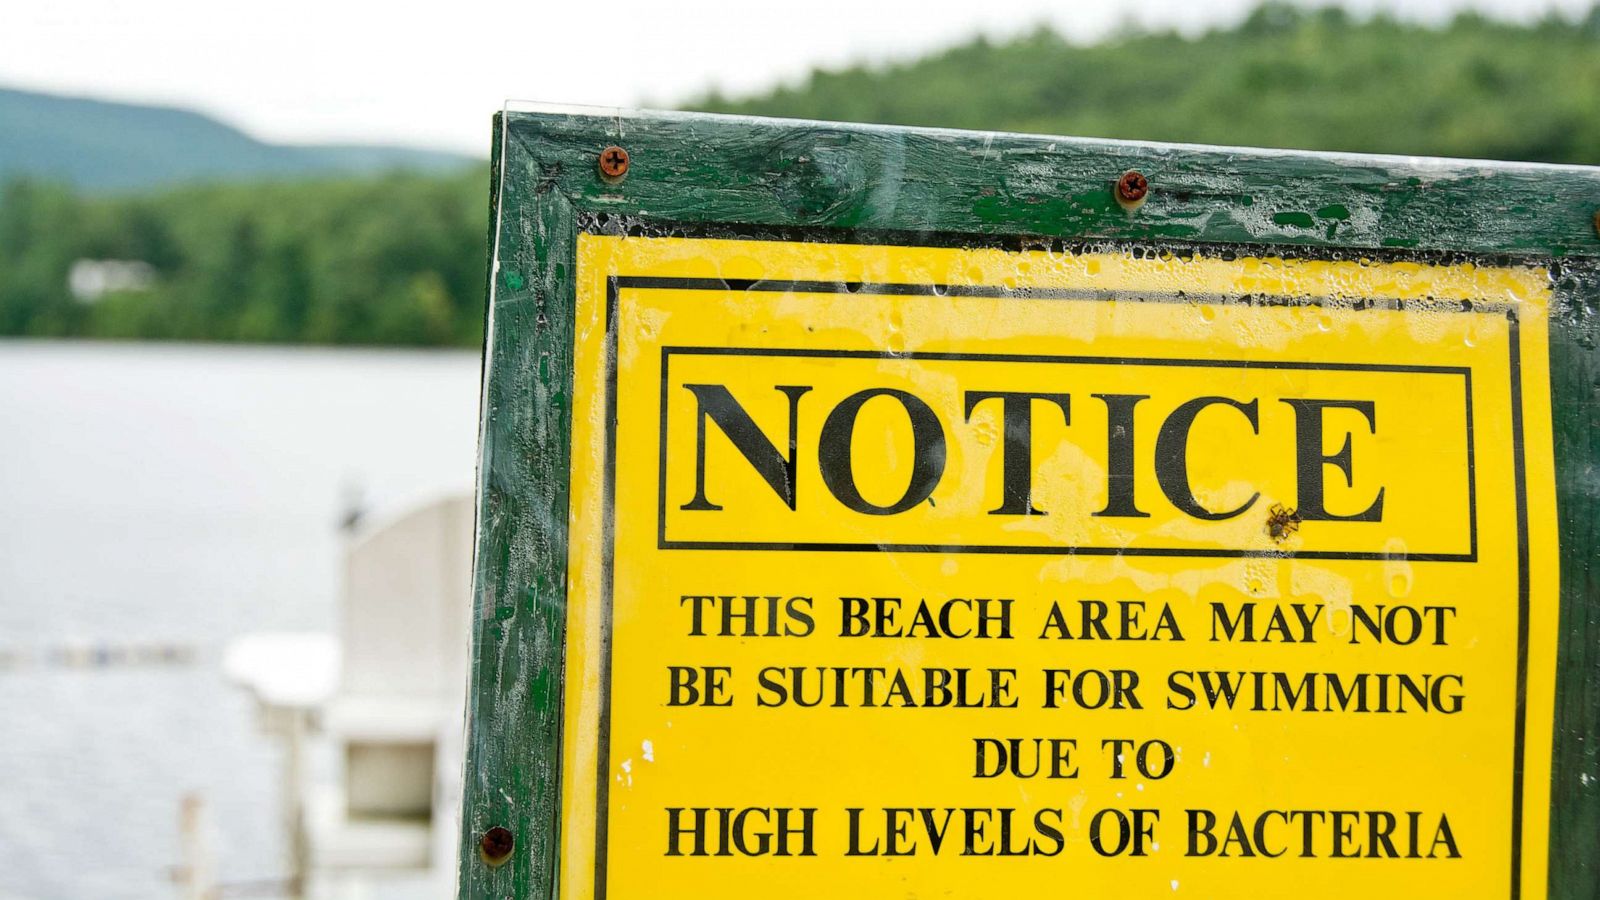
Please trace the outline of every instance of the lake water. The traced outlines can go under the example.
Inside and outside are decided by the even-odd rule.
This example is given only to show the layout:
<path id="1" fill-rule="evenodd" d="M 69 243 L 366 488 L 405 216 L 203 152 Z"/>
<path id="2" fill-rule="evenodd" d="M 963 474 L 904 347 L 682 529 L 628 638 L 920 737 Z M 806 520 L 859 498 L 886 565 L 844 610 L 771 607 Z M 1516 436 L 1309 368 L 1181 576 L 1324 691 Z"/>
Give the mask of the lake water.
<path id="1" fill-rule="evenodd" d="M 199 791 L 210 809 L 221 880 L 232 883 L 273 881 L 286 874 L 278 806 L 280 750 L 256 730 L 251 700 L 221 677 L 220 658 L 228 639 L 249 632 L 333 629 L 343 513 L 356 493 L 374 515 L 390 515 L 441 494 L 472 489 L 480 360 L 475 353 L 0 341 L 0 899 L 174 898 L 169 869 L 180 861 L 178 817 L 181 796 Z M 187 648 L 188 662 L 95 666 L 62 649 L 149 643 Z"/>

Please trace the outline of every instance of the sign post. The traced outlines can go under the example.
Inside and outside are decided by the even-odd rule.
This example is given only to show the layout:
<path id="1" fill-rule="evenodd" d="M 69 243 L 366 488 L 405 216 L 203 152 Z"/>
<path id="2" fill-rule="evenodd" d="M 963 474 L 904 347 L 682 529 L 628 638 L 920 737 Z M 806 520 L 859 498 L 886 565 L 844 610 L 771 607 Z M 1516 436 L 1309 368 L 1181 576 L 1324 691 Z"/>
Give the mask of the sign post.
<path id="1" fill-rule="evenodd" d="M 510 110 L 499 119 L 476 567 L 476 622 L 461 866 L 462 898 L 1004 897 L 1049 891 L 1088 897 L 1591 897 L 1600 883 L 1600 589 L 1595 585 L 1596 505 L 1600 171 L 1586 169 L 1246 151 L 701 116 Z"/>

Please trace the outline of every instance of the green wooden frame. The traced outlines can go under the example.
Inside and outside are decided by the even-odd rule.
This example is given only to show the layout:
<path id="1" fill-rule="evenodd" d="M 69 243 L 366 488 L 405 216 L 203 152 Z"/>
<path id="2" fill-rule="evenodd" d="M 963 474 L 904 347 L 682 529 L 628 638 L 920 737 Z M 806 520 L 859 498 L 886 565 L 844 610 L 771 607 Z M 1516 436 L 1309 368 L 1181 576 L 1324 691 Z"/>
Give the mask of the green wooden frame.
<path id="1" fill-rule="evenodd" d="M 1549 340 L 1562 563 L 1550 854 L 1551 896 L 1565 900 L 1600 897 L 1600 565 L 1600 283 L 1600 168 L 1300 153 L 633 111 L 554 109 L 497 115 L 492 174 L 491 254 L 474 594 L 475 623 L 460 854 L 460 896 L 466 900 L 552 897 L 557 868 L 572 373 L 575 247 L 580 230 L 625 234 L 715 233 L 720 226 L 781 237 L 801 230 L 847 240 L 865 235 L 911 243 L 960 241 L 960 235 L 1030 247 L 1055 241 L 1174 243 L 1225 254 L 1233 244 L 1320 256 L 1538 262 L 1551 267 L 1555 289 Z M 1114 182 L 1130 168 L 1149 177 L 1149 200 L 1131 213 L 1115 202 Z M 504 865 L 488 865 L 479 846 L 485 831 L 498 825 L 513 832 L 516 847 Z M 631 154 L 631 168 L 621 180 L 601 177 L 598 156 L 611 144 Z"/>

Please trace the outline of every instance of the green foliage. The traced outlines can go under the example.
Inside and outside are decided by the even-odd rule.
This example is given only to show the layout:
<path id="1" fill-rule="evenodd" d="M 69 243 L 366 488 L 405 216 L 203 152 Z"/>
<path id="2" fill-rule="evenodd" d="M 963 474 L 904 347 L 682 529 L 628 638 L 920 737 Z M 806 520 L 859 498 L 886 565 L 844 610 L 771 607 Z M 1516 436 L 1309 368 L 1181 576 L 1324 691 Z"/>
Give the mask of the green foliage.
<path id="1" fill-rule="evenodd" d="M 1442 29 L 1402 23 L 1388 17 L 1359 20 L 1336 8 L 1315 9 L 1268 2 L 1236 27 L 1187 38 L 1168 32 L 1131 32 L 1092 46 L 1074 46 L 1047 29 L 1002 44 L 980 39 L 910 63 L 815 72 L 801 83 L 755 98 L 732 100 L 713 94 L 688 105 L 699 110 L 789 117 L 1017 131 L 1125 139 L 1594 164 L 1600 159 L 1600 4 L 1575 22 L 1553 17 L 1530 24 L 1509 24 L 1466 13 Z"/>
<path id="2" fill-rule="evenodd" d="M 190 187 L 148 196 L 83 198 L 55 185 L 15 181 L 0 190 L 0 334 L 222 341 L 474 345 L 481 341 L 485 248 L 484 177 L 478 173 L 450 178 L 399 174 L 373 179 Z M 89 303 L 73 298 L 68 285 L 70 266 L 78 259 L 142 260 L 152 266 L 156 275 L 149 289 L 108 294 Z"/>
<path id="3" fill-rule="evenodd" d="M 1261 7 L 1238 26 L 1190 38 L 1167 32 L 1131 32 L 1093 46 L 1074 46 L 1046 29 L 1003 43 L 979 39 L 911 63 L 817 72 L 798 85 L 740 101 L 711 94 L 690 106 L 711 111 L 1155 140 L 1597 164 L 1600 149 L 1600 4 L 1576 22 L 1551 17 L 1522 26 L 1464 14 L 1442 29 L 1273 3 Z M 481 341 L 486 191 L 481 171 L 450 177 L 399 174 L 380 178 L 186 187 L 142 196 L 83 197 L 54 184 L 19 181 L 0 189 L 0 334 L 290 342 L 473 345 Z M 75 259 L 143 260 L 156 270 L 154 285 L 84 303 L 72 298 L 66 279 Z"/>

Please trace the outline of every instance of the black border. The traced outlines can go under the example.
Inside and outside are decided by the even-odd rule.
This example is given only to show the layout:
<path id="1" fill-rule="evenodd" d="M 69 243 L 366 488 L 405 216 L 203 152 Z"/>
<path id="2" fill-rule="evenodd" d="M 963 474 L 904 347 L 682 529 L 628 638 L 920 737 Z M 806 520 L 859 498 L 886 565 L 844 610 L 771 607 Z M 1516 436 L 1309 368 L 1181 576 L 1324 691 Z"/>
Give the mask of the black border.
<path id="1" fill-rule="evenodd" d="M 657 549 L 671 550 L 960 553 L 985 554 L 1235 558 L 1285 558 L 1385 561 L 1393 555 L 1382 551 L 1321 551 L 1262 549 L 1132 547 L 1060 545 L 950 545 L 831 542 L 786 542 L 669 540 L 665 491 L 668 376 L 672 355 L 925 360 L 968 362 L 1006 362 L 1075 365 L 1114 365 L 1281 370 L 1340 371 L 1453 375 L 1464 378 L 1465 399 L 1464 408 L 1469 541 L 1466 553 L 1406 553 L 1407 560 L 1430 562 L 1476 562 L 1478 549 L 1475 458 L 1470 369 L 1463 367 L 1198 359 L 1074 356 L 1019 354 L 665 346 L 661 354 L 660 454 L 658 464 Z M 625 279 L 619 279 L 619 287 L 628 287 Z"/>
<path id="2" fill-rule="evenodd" d="M 1529 517 L 1527 507 L 1519 318 L 1514 309 L 1506 313 L 1509 324 L 1512 442 L 1517 535 L 1518 599 L 1518 632 L 1512 790 L 1511 899 L 1519 900 L 1521 892 L 1522 819 L 1524 781 L 1526 714 L 1526 690 L 1528 663 L 1527 633 L 1530 614 L 1530 576 Z"/>
<path id="3" fill-rule="evenodd" d="M 601 586 L 604 603 L 600 619 L 601 689 L 596 755 L 596 785 L 594 879 L 593 900 L 607 900 L 609 852 L 609 797 L 614 551 L 617 421 L 617 325 L 621 287 L 661 287 L 661 281 L 685 280 L 611 275 L 607 275 L 605 319 L 605 456 L 604 465 Z M 1510 899 L 1520 900 L 1522 883 L 1522 848 L 1530 580 L 1529 519 L 1527 505 L 1519 316 L 1515 303 L 1471 302 L 1451 305 L 1394 300 L 1373 300 L 1349 308 L 1357 310 L 1423 308 L 1505 315 L 1509 325 L 1512 444 L 1517 531 L 1518 599 L 1517 658 L 1511 812 Z M 1032 248 L 1003 237 L 941 235 L 935 243 L 925 234 L 872 233 L 870 242 L 861 232 L 845 232 L 855 240 L 840 240 L 841 233 L 831 229 L 789 229 L 784 236 L 791 241 L 863 245 L 941 246 L 959 249 L 995 248 L 1022 252 Z M 1044 299 L 1101 299 L 1125 302 L 1204 302 L 1271 306 L 1326 306 L 1321 298 L 1258 295 L 1240 296 L 1175 294 L 1164 300 L 1156 294 L 1028 290 L 1026 296 Z M 728 290 L 760 290 L 770 285 L 789 285 L 775 290 L 844 290 L 851 293 L 895 293 L 918 289 L 930 294 L 960 295 L 983 286 L 929 285 L 887 285 L 858 282 L 820 282 L 707 279 Z M 773 241 L 768 229 L 728 224 L 706 229 L 686 225 L 664 237 Z M 1082 242 L 1089 251 L 1150 251 L 1152 244 L 1146 241 Z M 1342 258 L 1314 247 L 1276 248 L 1270 255 L 1299 259 Z M 1219 252 L 1188 248 L 1190 258 L 1236 258 L 1257 255 L 1251 244 Z M 579 233 L 616 236 L 601 219 L 580 223 Z M 1018 296 L 1022 293 L 999 287 L 1002 296 Z M 1471 501 L 1475 516 L 1476 490 L 1473 476 Z M 1469 434 L 1474 434 L 1468 402 Z"/>

